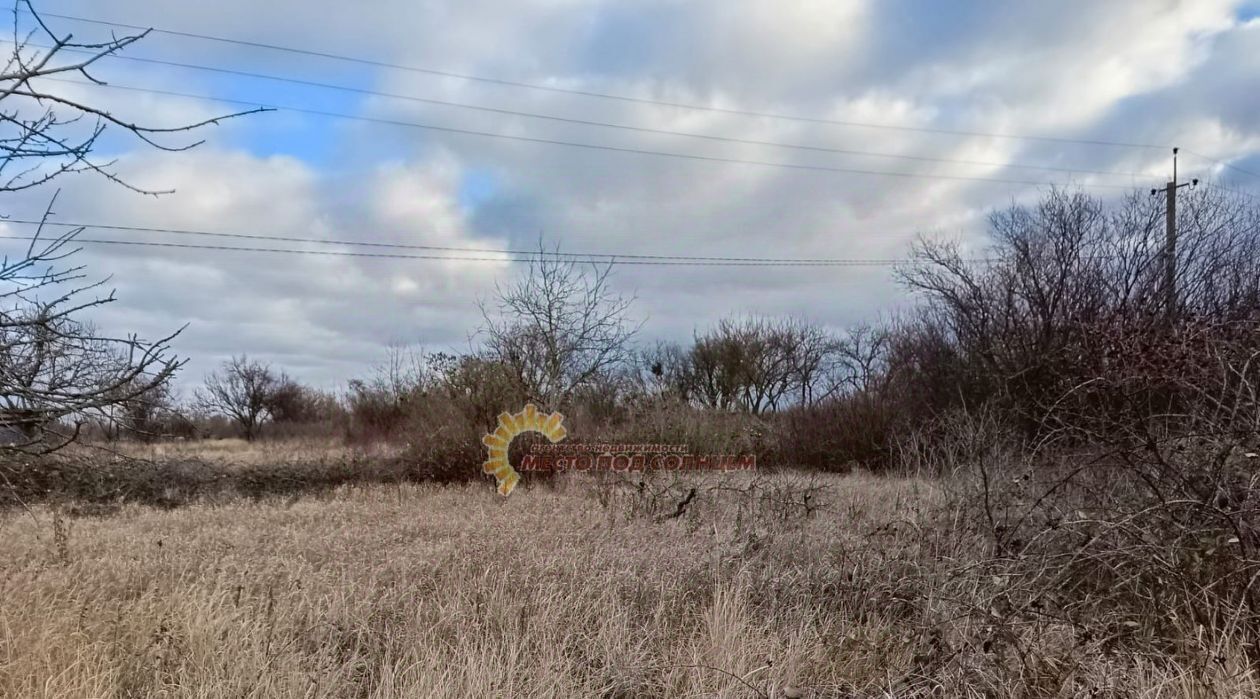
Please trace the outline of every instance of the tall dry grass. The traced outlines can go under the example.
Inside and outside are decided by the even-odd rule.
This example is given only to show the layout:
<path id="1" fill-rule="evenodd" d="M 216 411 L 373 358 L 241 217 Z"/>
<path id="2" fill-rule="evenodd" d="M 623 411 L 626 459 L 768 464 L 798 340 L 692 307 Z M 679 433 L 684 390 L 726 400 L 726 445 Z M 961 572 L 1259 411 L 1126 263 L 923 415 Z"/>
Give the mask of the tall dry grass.
<path id="1" fill-rule="evenodd" d="M 983 540 L 952 524 L 937 485 L 922 480 L 831 475 L 708 473 L 675 482 L 666 476 L 626 480 L 603 474 L 572 474 L 502 499 L 487 484 L 348 486 L 316 497 L 201 504 L 167 511 L 129 504 L 108 517 L 75 517 L 43 507 L 0 514 L 0 697 L 432 697 L 1255 696 L 1260 684 L 1227 642 L 1210 649 L 1219 656 L 1199 668 L 1184 658 L 1099 653 L 1063 625 L 1006 623 L 1000 601 L 1004 584 L 987 571 Z M 698 493 L 685 508 L 677 506 L 693 487 Z"/>

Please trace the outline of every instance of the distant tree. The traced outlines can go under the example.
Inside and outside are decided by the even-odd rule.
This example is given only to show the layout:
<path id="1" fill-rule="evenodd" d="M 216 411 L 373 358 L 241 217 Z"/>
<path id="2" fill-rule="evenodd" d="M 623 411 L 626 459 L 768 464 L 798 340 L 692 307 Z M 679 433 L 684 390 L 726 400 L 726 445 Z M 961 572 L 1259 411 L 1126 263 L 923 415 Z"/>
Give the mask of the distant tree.
<path id="1" fill-rule="evenodd" d="M 836 379 L 837 371 L 842 364 L 843 342 L 825 328 L 797 319 L 787 319 L 779 324 L 777 331 L 784 336 L 786 346 L 785 350 L 789 356 L 787 384 L 791 393 L 784 396 L 789 400 L 794 396 L 800 406 L 811 406 L 834 395 L 840 388 Z"/>
<path id="2" fill-rule="evenodd" d="M 510 368 L 517 375 L 529 398 L 550 409 L 562 407 L 578 389 L 604 379 L 630 358 L 630 342 L 640 327 L 629 320 L 629 311 L 634 299 L 614 293 L 610 285 L 611 265 L 599 266 L 562 258 L 540 247 L 539 253 L 531 259 L 526 275 L 513 285 L 499 288 L 494 306 L 482 305 L 487 352 L 490 359 Z"/>
<path id="3" fill-rule="evenodd" d="M 142 441 L 148 441 L 171 434 L 171 428 L 181 421 L 174 392 L 170 383 L 164 383 L 132 397 L 120 400 L 106 412 L 102 425 L 102 430 L 107 438 L 114 439 L 127 435 Z M 133 387 L 127 386 L 119 390 L 124 392 L 131 391 Z"/>
<path id="4" fill-rule="evenodd" d="M 413 400 L 433 385 L 437 372 L 434 366 L 436 355 L 430 355 L 411 347 L 399 344 L 392 344 L 386 348 L 386 359 L 375 364 L 367 377 L 350 380 L 346 397 L 352 432 L 360 439 L 392 439 L 398 437 L 406 426 L 409 414 L 409 407 Z"/>
<path id="5" fill-rule="evenodd" d="M 258 435 L 259 429 L 271 414 L 276 392 L 281 383 L 268 365 L 242 355 L 233 357 L 216 370 L 206 376 L 203 388 L 198 391 L 198 401 L 205 410 L 228 416 L 238 424 L 245 440 L 252 440 Z"/>
<path id="6" fill-rule="evenodd" d="M 892 334 L 888 329 L 864 325 L 852 326 L 835 344 L 836 357 L 828 376 L 828 396 L 841 392 L 874 392 L 881 382 L 887 380 L 887 356 Z"/>
<path id="7" fill-rule="evenodd" d="M 636 373 L 639 391 L 647 395 L 674 399 L 686 402 L 691 400 L 695 388 L 693 379 L 694 373 L 690 355 L 687 349 L 678 343 L 658 341 L 657 343 L 636 353 Z"/>
<path id="8" fill-rule="evenodd" d="M 723 319 L 711 330 L 697 335 L 690 352 L 690 394 L 693 400 L 706 407 L 725 410 L 741 410 L 757 414 L 781 409 L 791 404 L 811 404 L 834 393 L 837 387 L 832 377 L 839 355 L 840 343 L 824 329 L 798 319 L 748 317 L 737 319 Z"/>
<path id="9" fill-rule="evenodd" d="M 301 423 L 311 423 L 332 418 L 340 409 L 337 398 L 333 395 L 302 384 L 282 372 L 279 376 L 269 398 L 269 412 L 273 422 L 294 424 Z"/>

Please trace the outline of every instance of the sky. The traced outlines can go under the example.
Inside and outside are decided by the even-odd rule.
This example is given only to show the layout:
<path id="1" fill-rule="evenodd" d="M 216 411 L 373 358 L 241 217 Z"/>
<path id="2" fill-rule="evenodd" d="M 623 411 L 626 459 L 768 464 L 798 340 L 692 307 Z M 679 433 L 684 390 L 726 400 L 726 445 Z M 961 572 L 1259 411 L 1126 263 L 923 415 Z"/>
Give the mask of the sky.
<path id="1" fill-rule="evenodd" d="M 903 259 L 918 236 L 947 236 L 980 249 L 989 211 L 1034 200 L 1050 186 L 1074 186 L 1105 199 L 1162 185 L 1171 175 L 1171 146 L 1182 148 L 1178 174 L 1259 194 L 1260 160 L 1260 2 L 1151 0 L 939 3 L 896 0 L 636 0 L 403 1 L 260 0 L 244 1 L 38 0 L 45 12 L 365 59 L 354 62 L 155 31 L 93 72 L 110 87 L 50 82 L 46 87 L 151 126 L 176 126 L 259 104 L 280 108 L 199 130 L 200 147 L 168 153 L 118 135 L 102 139 L 100 150 L 132 184 L 175 192 L 149 198 L 88 175 L 62 178 L 55 217 L 66 222 L 475 249 L 484 261 L 385 259 L 84 244 L 76 260 L 116 288 L 118 299 L 92 317 L 104 331 L 154 338 L 186 325 L 173 347 L 190 360 L 181 381 L 189 386 L 231 354 L 247 353 L 315 385 L 335 389 L 383 358 L 391 343 L 458 352 L 477 345 L 479 305 L 525 270 L 499 251 L 547 246 L 578 253 L 744 257 Z M 612 273 L 616 290 L 633 297 L 642 340 L 685 340 L 727 314 L 794 315 L 837 329 L 886 318 L 911 302 L 888 267 L 670 267 L 618 265 Z M 84 237 L 350 251 L 346 245 L 236 241 L 162 233 L 87 230 Z M 53 191 L 45 188 L 4 197 L 0 213 L 19 219 L 39 215 Z M 108 26 L 48 16 L 53 30 L 84 40 L 108 38 Z M 17 224 L 0 224 L 5 235 L 30 234 Z M 606 146 L 616 151 L 567 146 L 539 140 Z"/>

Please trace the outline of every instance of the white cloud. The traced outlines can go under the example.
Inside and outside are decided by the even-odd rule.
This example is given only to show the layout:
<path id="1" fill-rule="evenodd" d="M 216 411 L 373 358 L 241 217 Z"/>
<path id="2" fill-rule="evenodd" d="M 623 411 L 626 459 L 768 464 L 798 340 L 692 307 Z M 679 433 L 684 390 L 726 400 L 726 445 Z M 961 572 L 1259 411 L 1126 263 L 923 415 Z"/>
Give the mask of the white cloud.
<path id="1" fill-rule="evenodd" d="M 1221 158 L 1260 149 L 1260 127 L 1255 121 L 1260 30 L 1236 19 L 1236 4 L 1226 2 L 939 5 L 896 1 L 619 3 L 597 0 L 342 3 L 288 0 L 203 4 L 76 0 L 58 3 L 55 10 L 587 91 L 883 125 L 1178 145 Z M 987 209 L 1036 196 L 1035 186 L 818 172 L 661 158 L 281 114 L 246 120 L 205 132 L 211 144 L 189 154 L 142 153 L 123 162 L 140 184 L 179 191 L 161 200 L 141 199 L 104 183 L 78 180 L 63 194 L 62 217 L 180 228 L 489 250 L 533 247 L 541 235 L 573 252 L 897 259 L 919 232 L 936 231 L 975 240 Z M 227 66 L 439 99 L 660 129 L 927 158 L 982 161 L 971 165 L 802 151 L 577 125 L 264 83 L 121 62 L 97 73 L 129 84 L 306 104 L 376 117 L 616 147 L 865 170 L 1045 182 L 1147 186 L 1167 175 L 1167 152 L 776 120 L 519 89 L 158 35 L 133 48 L 133 54 Z M 410 261 L 117 247 L 87 250 L 93 269 L 116 274 L 122 298 L 100 320 L 151 334 L 191 321 L 179 347 L 195 359 L 194 376 L 228 353 L 244 351 L 274 359 L 310 380 L 329 383 L 352 375 L 393 340 L 457 347 L 478 324 L 475 301 L 519 269 L 508 263 Z M 648 335 L 680 337 L 728 312 L 799 313 L 837 325 L 872 317 L 905 301 L 886 268 L 716 268 L 627 266 L 618 270 L 617 285 L 637 295 Z M 212 105 L 134 93 L 114 94 L 110 107 L 158 120 L 195 120 L 216 113 Z M 464 197 L 470 176 L 490 183 L 474 205 Z M 1022 161 L 1070 170 L 1042 171 L 1010 167 Z M 1207 163 L 1186 155 L 1185 170 L 1210 171 Z M 1079 170 L 1137 172 L 1137 177 L 1088 175 Z M 69 24 L 83 37 L 94 28 Z"/>

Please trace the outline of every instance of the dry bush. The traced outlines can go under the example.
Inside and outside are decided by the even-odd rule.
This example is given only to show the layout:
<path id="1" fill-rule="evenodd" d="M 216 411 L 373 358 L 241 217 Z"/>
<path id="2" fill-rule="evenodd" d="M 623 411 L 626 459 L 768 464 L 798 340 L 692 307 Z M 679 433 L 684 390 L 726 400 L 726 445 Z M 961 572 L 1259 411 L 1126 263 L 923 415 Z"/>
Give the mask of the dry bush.
<path id="1" fill-rule="evenodd" d="M 346 436 L 349 441 L 362 444 L 399 439 L 403 432 L 407 421 L 407 410 L 406 401 L 403 396 L 379 389 L 360 382 L 351 382 L 347 398 L 349 417 L 346 429 Z"/>
<path id="2" fill-rule="evenodd" d="M 1043 432 L 1046 410 L 1072 388 L 1100 376 L 1112 351 L 1159 349 L 1161 333 L 1170 325 L 1199 324 L 1221 331 L 1227 323 L 1254 318 L 1260 304 L 1260 211 L 1253 203 L 1213 188 L 1185 195 L 1178 212 L 1179 245 L 1176 272 L 1177 303 L 1174 309 L 1163 308 L 1163 211 L 1151 198 L 1136 195 L 1114 205 L 1077 193 L 1052 190 L 1035 207 L 1014 206 L 991 216 L 990 241 L 982 262 L 972 261 L 956 243 L 923 241 L 913 262 L 899 271 L 906 286 L 922 296 L 916 314 L 895 333 L 888 361 L 888 390 L 907 414 L 926 418 L 990 403 L 1006 412 L 1010 423 L 1032 438 Z M 1176 368 L 1151 365 L 1129 377 L 1158 382 Z M 1192 356 L 1178 367 L 1212 371 L 1211 361 Z M 1173 360 L 1173 352 L 1149 351 L 1153 359 Z"/>
<path id="3" fill-rule="evenodd" d="M 135 455 L 84 448 L 40 459 L 10 459 L 0 463 L 0 511 L 51 502 L 85 512 L 111 512 L 129 503 L 172 509 L 205 502 L 228 502 L 239 498 L 262 499 L 324 494 L 342 487 L 357 487 L 383 483 L 467 480 L 481 474 L 466 461 L 424 461 L 403 450 L 377 449 L 370 451 L 325 446 L 316 448 L 299 444 L 271 443 L 260 449 L 257 442 L 223 441 L 189 443 L 173 448 L 155 444 Z M 439 471 L 440 464 L 459 464 L 458 470 Z"/>
<path id="4" fill-rule="evenodd" d="M 1056 402 L 1068 414 L 1053 416 L 1051 437 L 1031 446 L 993 411 L 953 415 L 926 428 L 926 435 L 908 441 L 907 451 L 918 459 L 938 464 L 955 516 L 954 525 L 982 542 L 983 554 L 969 571 L 960 571 L 958 599 L 966 599 L 990 619 L 979 629 L 988 648 L 1010 655 L 1030 672 L 1080 663 L 1090 654 L 1112 659 L 1146 657 L 1182 667 L 1185 693 L 1209 696 L 1212 677 L 1248 676 L 1256 659 L 1258 621 L 1255 584 L 1260 569 L 1256 549 L 1258 463 L 1253 448 L 1257 408 L 1247 361 L 1232 365 L 1228 352 L 1208 353 L 1218 368 L 1216 382 L 1204 371 L 1156 383 L 1145 369 L 1135 379 L 1130 366 L 1113 355 L 1110 370 L 1098 378 L 1109 413 L 1096 412 L 1093 398 Z M 1047 659 L 1047 627 L 1056 627 L 1062 639 Z M 1141 401 L 1147 411 L 1119 409 L 1117 399 Z M 1178 413 L 1149 411 L 1157 395 Z"/>
<path id="5" fill-rule="evenodd" d="M 1033 670 L 1070 663 L 1079 667 L 1093 657 L 1119 662 L 1138 657 L 1182 668 L 1188 694 L 1212 696 L 1206 685 L 1215 677 L 1249 677 L 1254 663 L 1255 618 L 1248 595 L 1256 564 L 1222 520 L 1205 511 L 1204 503 L 1188 500 L 1152 503 L 1139 480 L 1122 465 L 1093 453 L 1060 454 L 1050 458 L 1020 460 L 1018 467 L 999 459 L 980 460 L 958 470 L 947 484 L 960 527 L 974 535 L 984 555 L 969 571 L 960 571 L 957 594 L 966 594 L 985 625 L 978 629 L 985 645 Z M 1048 627 L 1060 637 L 1047 657 Z"/>
<path id="6" fill-rule="evenodd" d="M 1260 641 L 1257 493 L 1260 407 L 1257 397 L 1260 291 L 1256 209 L 1219 194 L 1200 192 L 1190 196 L 1181 214 L 1176 308 L 1161 308 L 1159 262 L 1162 223 L 1149 203 L 1135 198 L 1111 209 L 1087 197 L 1053 191 L 1036 208 L 1014 208 L 995 216 L 987 265 L 969 264 L 955 246 L 925 243 L 918 264 L 903 272 L 908 283 L 926 295 L 918 316 L 892 338 L 885 395 L 918 425 L 897 440 L 897 457 L 910 472 L 944 475 L 959 527 L 983 541 L 985 554 L 951 594 L 981 609 L 987 620 L 978 630 L 987 647 L 1018 661 L 1031 678 L 1081 665 L 1089 652 L 1110 658 L 1144 656 L 1183 666 L 1189 691 L 1208 693 L 1198 682 L 1225 672 L 1247 675 Z M 1045 647 L 1048 626 L 1063 634 L 1058 647 Z"/>
<path id="7" fill-rule="evenodd" d="M 902 425 L 893 403 L 875 392 L 842 396 L 813 406 L 795 408 L 786 412 L 773 422 L 778 446 L 773 457 L 775 462 L 783 465 L 827 471 L 846 471 L 856 464 L 871 470 L 882 471 L 892 467 L 895 459 L 894 440 Z"/>
<path id="8" fill-rule="evenodd" d="M 480 468 L 487 454 L 480 439 L 491 430 L 471 418 L 468 411 L 454 399 L 440 395 L 418 397 L 410 403 L 406 433 L 408 440 L 404 448 L 403 457 L 415 481 L 429 480 L 442 483 L 459 482 L 487 478 Z"/>
<path id="9" fill-rule="evenodd" d="M 695 454 L 752 454 L 761 457 L 767 454 L 774 437 L 770 423 L 763 418 L 745 413 L 707 410 L 671 399 L 632 404 L 621 420 L 606 422 L 584 419 L 580 411 L 571 423 L 572 441 L 610 442 L 630 444 L 656 444 L 685 445 Z"/>
<path id="10" fill-rule="evenodd" d="M 1250 324 L 1238 322 L 1221 327 L 1206 323 L 1187 323 L 1152 336 L 1125 335 L 1096 361 L 1106 366 L 1085 367 L 1093 376 L 1054 402 L 1046 412 L 1047 435 L 1021 461 L 1021 468 L 975 460 L 969 474 L 971 521 L 985 530 L 1004 566 L 1023 577 L 1025 602 L 1042 604 L 1041 613 L 1055 613 L 1111 645 L 1125 643 L 1149 653 L 1173 653 L 1186 642 L 1187 629 L 1196 629 L 1200 644 L 1233 638 L 1251 658 L 1260 658 L 1260 592 L 1254 585 L 1260 574 L 1260 456 L 1260 402 L 1257 398 L 1256 331 Z"/>
<path id="11" fill-rule="evenodd" d="M 896 462 L 902 472 L 920 476 L 959 477 L 965 470 L 973 476 L 962 480 L 982 488 L 988 472 L 977 468 L 976 464 L 986 464 L 1005 472 L 1019 473 L 1019 464 L 1029 448 L 1026 442 L 1008 422 L 1003 411 L 991 405 L 983 405 L 973 410 L 959 409 L 947 412 L 924 422 L 914 429 L 908 429 L 898 437 L 895 444 Z"/>

